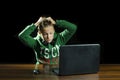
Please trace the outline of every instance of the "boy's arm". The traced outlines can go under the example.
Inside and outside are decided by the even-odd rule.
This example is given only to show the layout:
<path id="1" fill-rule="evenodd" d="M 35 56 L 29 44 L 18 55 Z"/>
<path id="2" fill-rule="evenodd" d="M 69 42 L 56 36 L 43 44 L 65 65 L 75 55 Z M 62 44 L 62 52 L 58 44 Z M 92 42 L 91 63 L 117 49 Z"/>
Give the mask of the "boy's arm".
<path id="1" fill-rule="evenodd" d="M 36 29 L 36 26 L 34 24 L 30 24 L 32 25 L 29 25 L 23 30 L 18 34 L 18 38 L 26 45 L 32 48 L 36 45 L 36 40 L 31 36 L 30 36 L 32 32 Z"/>
<path id="2" fill-rule="evenodd" d="M 76 25 L 65 20 L 56 20 L 56 25 L 61 28 L 66 29 L 60 33 L 60 34 L 62 38 L 61 39 L 63 44 L 67 44 L 66 43 L 73 35 L 76 31 L 77 30 L 77 26 Z"/>
<path id="3" fill-rule="evenodd" d="M 39 25 L 45 18 L 46 17 L 41 17 L 37 20 L 38 21 L 33 24 L 29 25 L 21 32 L 20 32 L 18 36 L 21 41 L 28 46 L 33 48 L 36 44 L 37 43 L 35 39 L 31 36 L 30 37 L 31 34 Z"/>

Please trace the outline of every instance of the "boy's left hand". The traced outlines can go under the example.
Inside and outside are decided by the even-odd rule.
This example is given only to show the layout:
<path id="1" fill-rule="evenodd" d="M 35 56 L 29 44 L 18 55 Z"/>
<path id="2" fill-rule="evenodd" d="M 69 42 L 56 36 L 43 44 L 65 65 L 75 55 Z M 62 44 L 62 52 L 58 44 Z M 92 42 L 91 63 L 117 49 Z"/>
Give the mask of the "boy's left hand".
<path id="1" fill-rule="evenodd" d="M 50 17 L 45 18 L 49 20 L 53 23 L 52 24 L 56 25 L 54 24 L 56 24 L 55 20 L 54 20 Z"/>

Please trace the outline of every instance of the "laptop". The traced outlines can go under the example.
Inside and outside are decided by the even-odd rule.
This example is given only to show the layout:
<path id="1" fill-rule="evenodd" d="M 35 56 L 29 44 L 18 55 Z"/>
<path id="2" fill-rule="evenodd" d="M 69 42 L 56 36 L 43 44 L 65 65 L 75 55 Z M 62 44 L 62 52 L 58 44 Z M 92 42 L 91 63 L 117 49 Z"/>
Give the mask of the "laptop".
<path id="1" fill-rule="evenodd" d="M 59 65 L 59 67 L 58 68 L 54 68 L 52 71 L 56 74 L 62 76 L 69 75 L 82 74 L 86 74 L 97 73 L 99 71 L 100 57 L 100 44 L 76 44 L 74 45 L 65 45 L 60 47 Z"/>

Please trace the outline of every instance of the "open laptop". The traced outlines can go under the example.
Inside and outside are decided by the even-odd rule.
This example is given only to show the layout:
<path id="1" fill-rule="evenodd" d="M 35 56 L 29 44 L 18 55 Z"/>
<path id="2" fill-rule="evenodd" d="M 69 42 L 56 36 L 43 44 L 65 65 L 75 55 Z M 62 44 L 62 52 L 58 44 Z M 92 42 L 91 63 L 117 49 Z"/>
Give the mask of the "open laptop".
<path id="1" fill-rule="evenodd" d="M 82 74 L 97 73 L 99 71 L 100 55 L 100 44 L 77 44 L 73 45 L 65 45 L 60 47 L 60 51 L 59 62 L 59 68 L 53 69 L 53 71 L 55 74 L 63 76 L 66 75 Z"/>

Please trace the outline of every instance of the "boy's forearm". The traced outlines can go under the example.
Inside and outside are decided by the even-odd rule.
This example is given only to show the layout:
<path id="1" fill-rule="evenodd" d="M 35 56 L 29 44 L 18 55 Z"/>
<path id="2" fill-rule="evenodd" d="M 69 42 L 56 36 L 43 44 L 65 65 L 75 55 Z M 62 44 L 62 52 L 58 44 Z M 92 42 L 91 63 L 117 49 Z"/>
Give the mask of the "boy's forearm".
<path id="1" fill-rule="evenodd" d="M 62 44 L 66 44 L 67 42 L 73 35 L 76 31 L 77 30 L 77 26 L 74 24 L 64 20 L 57 20 L 56 23 L 57 26 L 64 29 L 60 34 L 61 38 L 61 42 Z"/>
<path id="2" fill-rule="evenodd" d="M 76 25 L 65 20 L 56 20 L 56 25 L 61 28 L 67 29 L 71 32 L 72 32 L 76 31 L 77 27 Z"/>
<path id="3" fill-rule="evenodd" d="M 32 32 L 36 29 L 36 26 L 34 24 L 30 24 L 32 25 L 29 25 L 18 34 L 19 39 L 25 44 L 29 45 L 27 46 L 33 47 L 34 43 L 35 45 L 35 40 L 30 36 Z"/>
<path id="4" fill-rule="evenodd" d="M 34 24 L 30 24 L 32 25 L 29 25 L 19 33 L 19 36 L 24 35 L 30 35 L 35 29 L 36 28 Z"/>

